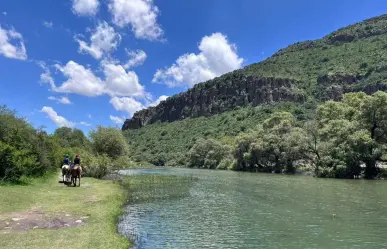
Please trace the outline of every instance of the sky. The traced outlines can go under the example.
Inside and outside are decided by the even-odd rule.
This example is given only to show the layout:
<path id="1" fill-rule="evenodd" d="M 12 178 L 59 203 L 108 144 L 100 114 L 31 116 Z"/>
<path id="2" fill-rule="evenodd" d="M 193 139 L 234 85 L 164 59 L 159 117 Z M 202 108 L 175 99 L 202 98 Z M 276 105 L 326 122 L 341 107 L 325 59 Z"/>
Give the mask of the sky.
<path id="1" fill-rule="evenodd" d="M 17 111 L 18 115 L 24 117 L 35 127 L 44 127 L 50 133 L 63 126 L 81 129 L 87 133 L 98 125 L 121 127 L 125 119 L 131 117 L 137 111 L 157 104 L 168 97 L 186 90 L 196 84 L 263 60 L 282 48 L 296 42 L 320 38 L 339 28 L 385 13 L 387 9 L 387 1 L 382 0 L 244 0 L 52 0 L 1 0 L 0 8 L 0 105 L 4 104 Z"/>

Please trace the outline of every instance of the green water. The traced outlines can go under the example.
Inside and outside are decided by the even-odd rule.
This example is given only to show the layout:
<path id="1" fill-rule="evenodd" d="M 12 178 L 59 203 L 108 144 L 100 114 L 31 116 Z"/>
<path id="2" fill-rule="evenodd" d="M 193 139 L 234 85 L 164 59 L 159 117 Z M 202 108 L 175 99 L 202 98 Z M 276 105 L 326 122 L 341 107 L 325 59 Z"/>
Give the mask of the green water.
<path id="1" fill-rule="evenodd" d="M 158 198 L 138 202 L 134 201 L 125 208 L 128 213 L 121 217 L 119 225 L 120 232 L 137 243 L 136 248 L 140 249 L 177 248 L 299 248 L 387 248 L 387 181 L 340 180 L 326 179 L 318 179 L 306 176 L 290 176 L 270 174 L 255 174 L 220 171 L 177 169 L 151 169 L 147 170 L 131 170 L 123 172 L 128 175 L 149 174 L 183 175 L 198 177 L 197 181 L 182 183 L 175 186 L 161 187 L 154 191 Z M 173 195 L 168 196 L 167 191 L 174 191 Z"/>

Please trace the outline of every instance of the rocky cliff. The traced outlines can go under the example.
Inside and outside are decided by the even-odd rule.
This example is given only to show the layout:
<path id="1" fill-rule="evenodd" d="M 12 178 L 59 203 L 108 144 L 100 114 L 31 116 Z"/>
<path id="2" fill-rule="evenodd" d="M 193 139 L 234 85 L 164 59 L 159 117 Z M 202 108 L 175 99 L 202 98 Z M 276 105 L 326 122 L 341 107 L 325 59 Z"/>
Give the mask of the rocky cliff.
<path id="1" fill-rule="evenodd" d="M 231 110 L 237 107 L 242 107 L 250 105 L 255 106 L 264 103 L 270 103 L 284 101 L 289 101 L 303 103 L 306 99 L 306 95 L 303 90 L 297 88 L 297 81 L 294 80 L 270 77 L 265 78 L 249 76 L 239 73 L 232 73 L 223 76 L 203 84 L 199 84 L 186 92 L 173 96 L 162 102 L 157 106 L 142 110 L 134 114 L 133 118 L 125 122 L 122 128 L 123 130 L 139 128 L 148 124 L 159 122 L 169 122 L 190 117 L 209 116 Z"/>

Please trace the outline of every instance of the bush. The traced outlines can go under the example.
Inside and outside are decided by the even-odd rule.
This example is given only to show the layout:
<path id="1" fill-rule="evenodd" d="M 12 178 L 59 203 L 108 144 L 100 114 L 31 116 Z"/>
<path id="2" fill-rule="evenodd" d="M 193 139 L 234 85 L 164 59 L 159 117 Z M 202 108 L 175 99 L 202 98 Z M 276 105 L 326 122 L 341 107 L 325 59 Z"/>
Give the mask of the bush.
<path id="1" fill-rule="evenodd" d="M 85 176 L 97 178 L 99 179 L 108 174 L 112 170 L 114 165 L 111 158 L 110 158 L 105 154 L 103 155 L 99 155 L 85 158 L 82 164 L 83 171 L 83 175 Z"/>
<path id="2" fill-rule="evenodd" d="M 235 163 L 233 158 L 230 156 L 226 156 L 228 157 L 223 158 L 219 164 L 216 169 L 226 170 L 228 169 L 232 169 L 234 167 L 234 163 Z"/>
<path id="3" fill-rule="evenodd" d="M 34 156 L 29 155 L 24 151 L 17 150 L 17 149 L 0 141 L 0 180 L 6 180 L 12 182 L 18 182 L 20 178 L 23 174 L 27 175 L 31 175 L 31 171 L 37 166 L 36 159 Z"/>
<path id="4" fill-rule="evenodd" d="M 121 156 L 128 154 L 128 146 L 123 135 L 121 131 L 115 128 L 106 128 L 99 126 L 96 131 L 90 132 L 91 141 L 94 152 L 98 154 L 104 154 L 115 159 Z"/>

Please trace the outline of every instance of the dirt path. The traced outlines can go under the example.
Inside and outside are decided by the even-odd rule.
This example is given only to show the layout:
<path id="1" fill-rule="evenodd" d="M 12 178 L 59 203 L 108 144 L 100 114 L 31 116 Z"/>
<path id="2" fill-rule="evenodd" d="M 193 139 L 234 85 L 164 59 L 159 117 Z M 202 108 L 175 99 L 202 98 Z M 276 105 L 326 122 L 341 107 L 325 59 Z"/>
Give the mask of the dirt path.
<path id="1" fill-rule="evenodd" d="M 0 215 L 0 233 L 5 233 L 26 231 L 30 229 L 56 229 L 86 225 L 87 223 L 88 216 L 72 216 L 71 214 L 63 212 L 59 213 L 51 214 L 46 214 L 41 208 L 35 208 L 31 210 L 24 212 L 15 212 L 5 215 Z"/>

